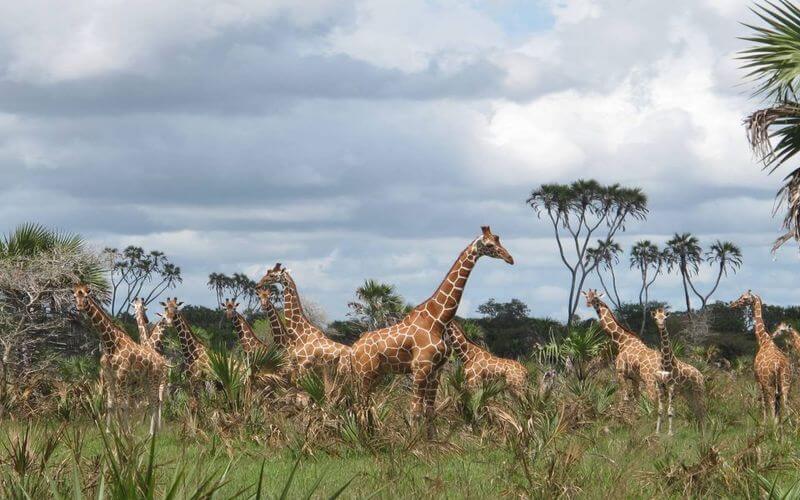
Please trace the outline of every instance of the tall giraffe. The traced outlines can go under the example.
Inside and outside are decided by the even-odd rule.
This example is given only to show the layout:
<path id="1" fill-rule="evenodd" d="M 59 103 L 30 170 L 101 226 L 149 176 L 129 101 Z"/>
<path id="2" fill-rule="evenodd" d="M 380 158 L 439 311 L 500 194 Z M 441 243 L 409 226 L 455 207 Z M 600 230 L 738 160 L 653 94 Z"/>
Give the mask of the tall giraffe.
<path id="1" fill-rule="evenodd" d="M 290 334 L 280 317 L 272 302 L 272 292 L 266 288 L 259 288 L 257 293 L 259 297 L 262 308 L 268 319 L 274 342 L 281 347 L 287 350 L 296 339 L 293 335 Z"/>
<path id="2" fill-rule="evenodd" d="M 669 335 L 666 326 L 666 321 L 668 314 L 664 308 L 657 308 L 650 312 L 659 331 L 660 345 L 660 369 L 657 373 L 658 387 L 658 416 L 656 428 L 656 433 L 660 432 L 663 415 L 665 411 L 668 419 L 668 435 L 673 435 L 672 425 L 674 413 L 673 404 L 673 398 L 676 374 L 675 373 L 675 359 Z"/>
<path id="3" fill-rule="evenodd" d="M 661 368 L 659 352 L 647 347 L 637 335 L 620 324 L 609 308 L 601 299 L 602 293 L 598 294 L 595 289 L 584 292 L 588 306 L 594 308 L 598 315 L 600 325 L 609 336 L 617 350 L 615 365 L 617 380 L 623 391 L 623 397 L 626 402 L 634 395 L 639 395 L 639 384 L 644 384 L 646 394 L 654 403 L 658 401 L 658 373 Z M 694 366 L 679 360 L 675 360 L 673 371 L 675 378 L 675 386 L 686 399 L 694 414 L 699 419 L 703 418 L 705 413 L 705 387 L 703 375 Z"/>
<path id="4" fill-rule="evenodd" d="M 137 297 L 132 302 L 134 310 L 134 316 L 136 321 L 139 334 L 139 342 L 142 344 L 146 344 L 149 337 L 149 321 L 146 312 L 146 304 L 142 298 Z"/>
<path id="5" fill-rule="evenodd" d="M 513 258 L 501 244 L 498 236 L 493 234 L 488 226 L 483 226 L 481 235 L 475 239 L 461 252 L 441 283 L 431 297 L 417 306 L 397 324 L 381 329 L 365 333 L 353 344 L 350 369 L 360 385 L 361 395 L 366 397 L 378 377 L 383 372 L 412 373 L 414 389 L 411 408 L 412 415 L 425 417 L 429 438 L 434 434 L 433 421 L 440 371 L 447 359 L 449 349 L 443 337 L 446 326 L 454 317 L 470 274 L 481 255 L 501 259 L 513 265 Z"/>
<path id="6" fill-rule="evenodd" d="M 202 342 L 195 335 L 180 309 L 183 303 L 177 301 L 177 298 L 170 298 L 160 304 L 165 307 L 164 317 L 167 326 L 174 326 L 178 333 L 183 359 L 180 369 L 189 382 L 195 392 L 201 383 L 208 387 L 211 377 L 211 371 L 209 357 L 206 349 Z"/>
<path id="7" fill-rule="evenodd" d="M 294 341 L 289 349 L 289 354 L 296 375 L 300 375 L 317 366 L 334 368 L 338 374 L 348 367 L 350 347 L 334 341 L 328 337 L 306 317 L 299 296 L 296 285 L 288 270 L 278 263 L 264 275 L 257 286 L 262 289 L 274 284 L 280 284 L 283 288 L 283 296 L 285 328 L 289 336 L 294 337 Z"/>
<path id="8" fill-rule="evenodd" d="M 249 323 L 242 314 L 237 311 L 238 303 L 231 299 L 227 299 L 224 303 L 226 317 L 231 320 L 245 354 L 249 354 L 261 349 L 266 349 L 267 345 L 260 339 L 257 336 Z"/>
<path id="9" fill-rule="evenodd" d="M 463 364 L 467 387 L 474 390 L 482 383 L 492 380 L 503 380 L 514 393 L 521 394 L 527 385 L 528 371 L 522 364 L 516 361 L 495 356 L 486 350 L 480 347 L 468 339 L 461 325 L 457 320 L 453 319 L 448 324 L 444 332 L 444 339 L 449 345 Z"/>
<path id="10" fill-rule="evenodd" d="M 758 345 L 758 349 L 754 359 L 754 371 L 756 380 L 761 390 L 761 396 L 763 415 L 765 422 L 769 411 L 775 423 L 777 423 L 780 415 L 786 409 L 791 380 L 791 369 L 788 359 L 784 354 L 775 344 L 764 324 L 762 312 L 763 304 L 760 297 L 749 290 L 729 305 L 733 308 L 749 306 L 752 310 L 754 325 L 754 332 Z"/>
<path id="11" fill-rule="evenodd" d="M 74 287 L 74 295 L 78 311 L 85 312 L 93 324 L 100 332 L 101 348 L 102 353 L 100 362 L 102 379 L 107 399 L 107 425 L 110 421 L 111 414 L 117 412 L 118 416 L 125 414 L 134 391 L 140 386 L 146 391 L 151 414 L 150 433 L 154 434 L 161 426 L 161 411 L 168 373 L 168 366 L 165 359 L 151 348 L 134 342 L 122 329 L 115 325 L 107 314 L 92 296 L 88 285 L 79 284 Z"/>

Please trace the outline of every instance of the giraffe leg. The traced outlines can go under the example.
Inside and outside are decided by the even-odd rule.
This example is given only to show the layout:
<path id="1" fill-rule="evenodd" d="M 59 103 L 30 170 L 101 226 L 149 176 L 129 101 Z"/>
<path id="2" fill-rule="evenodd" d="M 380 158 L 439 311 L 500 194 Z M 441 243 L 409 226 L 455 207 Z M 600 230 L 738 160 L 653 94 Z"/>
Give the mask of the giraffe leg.
<path id="1" fill-rule="evenodd" d="M 435 403 L 438 390 L 439 380 L 440 382 L 439 375 L 440 370 L 432 370 L 431 374 L 428 377 L 425 389 L 424 404 L 424 416 L 427 429 L 428 439 L 431 440 L 435 438 L 435 427 L 434 423 L 435 411 Z"/>
<path id="2" fill-rule="evenodd" d="M 149 405 L 151 412 L 150 435 L 154 435 L 161 427 L 161 417 L 165 384 L 162 379 L 157 382 L 151 390 Z"/>
<path id="3" fill-rule="evenodd" d="M 630 398 L 630 382 L 625 373 L 624 370 L 617 368 L 616 373 L 617 382 L 619 387 L 623 394 L 623 401 L 628 402 Z"/>
<path id="4" fill-rule="evenodd" d="M 664 400 L 666 396 L 666 388 L 660 385 L 659 386 L 658 394 L 657 396 L 658 408 L 656 430 L 656 434 L 660 433 L 662 419 L 662 415 L 664 411 Z"/>
<path id="5" fill-rule="evenodd" d="M 101 387 L 102 387 L 106 397 L 106 416 L 105 420 L 106 432 L 109 432 L 111 423 L 112 417 L 116 410 L 115 382 L 112 371 L 109 367 L 106 367 L 101 370 Z"/>
<path id="6" fill-rule="evenodd" d="M 659 394 L 659 381 L 652 379 L 644 380 L 645 391 L 649 399 L 654 403 L 658 400 Z M 638 388 L 638 382 L 637 385 Z"/>
<path id="7" fill-rule="evenodd" d="M 674 410 L 673 405 L 674 387 L 674 383 L 669 383 L 667 389 L 667 405 L 668 427 L 668 435 L 673 435 L 673 425 Z"/>
<path id="8" fill-rule="evenodd" d="M 763 388 L 764 406 L 764 411 L 765 421 L 771 417 L 774 423 L 776 419 L 775 408 L 775 388 L 768 385 Z"/>
<path id="9" fill-rule="evenodd" d="M 781 406 L 783 414 L 788 415 L 788 398 L 790 390 L 791 382 L 791 374 L 785 369 L 782 373 L 781 396 Z"/>
<path id="10" fill-rule="evenodd" d="M 414 384 L 414 391 L 412 399 L 411 412 L 412 417 L 418 418 L 424 415 L 424 403 L 427 391 L 427 387 L 432 369 L 429 363 L 417 363 L 413 370 Z"/>

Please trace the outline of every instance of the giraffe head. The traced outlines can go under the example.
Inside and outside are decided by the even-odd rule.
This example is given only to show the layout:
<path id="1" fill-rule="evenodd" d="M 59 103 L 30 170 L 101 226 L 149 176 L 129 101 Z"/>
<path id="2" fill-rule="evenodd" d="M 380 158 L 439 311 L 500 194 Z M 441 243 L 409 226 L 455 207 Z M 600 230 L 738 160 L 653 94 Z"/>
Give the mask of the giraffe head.
<path id="1" fill-rule="evenodd" d="M 274 267 L 268 270 L 259 282 L 257 286 L 260 290 L 266 291 L 268 294 L 272 285 L 279 284 L 286 286 L 290 278 L 288 273 L 289 271 L 280 263 L 276 263 Z"/>
<path id="2" fill-rule="evenodd" d="M 659 307 L 650 312 L 655 322 L 659 329 L 664 329 L 666 326 L 666 320 L 669 316 L 669 313 L 663 307 Z"/>
<path id="3" fill-rule="evenodd" d="M 226 317 L 229 319 L 233 319 L 237 313 L 237 307 L 240 305 L 232 299 L 227 299 L 224 303 Z"/>
<path id="4" fill-rule="evenodd" d="M 781 322 L 774 331 L 772 335 L 773 338 L 777 338 L 786 333 L 791 333 L 794 329 L 791 325 L 786 322 Z"/>
<path id="5" fill-rule="evenodd" d="M 76 304 L 77 311 L 84 311 L 88 309 L 89 303 L 90 293 L 90 289 L 88 285 L 84 284 L 76 284 L 73 289 L 74 296 Z"/>
<path id="6" fill-rule="evenodd" d="M 474 245 L 478 255 L 481 256 L 488 256 L 494 258 L 498 258 L 503 260 L 507 263 L 513 265 L 514 263 L 514 259 L 506 249 L 501 245 L 499 236 L 492 233 L 489 226 L 482 226 L 482 235 L 474 241 Z"/>
<path id="7" fill-rule="evenodd" d="M 582 293 L 586 298 L 586 303 L 588 307 L 596 308 L 602 303 L 601 299 L 604 295 L 603 293 L 598 291 L 594 289 L 589 289 Z"/>
<path id="8" fill-rule="evenodd" d="M 751 290 L 748 290 L 742 294 L 739 298 L 733 301 L 728 306 L 732 308 L 737 308 L 746 306 L 752 304 L 755 299 L 755 294 L 753 294 Z"/>
<path id="9" fill-rule="evenodd" d="M 166 302 L 161 302 L 161 304 L 165 309 L 163 316 L 168 327 L 174 324 L 175 319 L 178 315 L 179 309 L 183 304 L 183 302 L 178 302 L 177 298 L 167 298 Z"/>
<path id="10" fill-rule="evenodd" d="M 133 307 L 136 314 L 142 314 L 146 312 L 146 307 L 145 303 L 143 299 L 139 297 L 136 297 L 132 302 Z"/>

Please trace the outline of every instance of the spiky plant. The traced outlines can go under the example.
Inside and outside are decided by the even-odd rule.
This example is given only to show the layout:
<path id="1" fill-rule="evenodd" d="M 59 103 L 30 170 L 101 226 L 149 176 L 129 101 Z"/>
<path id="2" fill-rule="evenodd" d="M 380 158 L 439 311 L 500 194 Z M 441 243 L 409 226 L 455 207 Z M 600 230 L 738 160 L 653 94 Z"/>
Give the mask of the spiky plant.
<path id="1" fill-rule="evenodd" d="M 246 363 L 237 356 L 231 352 L 222 350 L 223 351 L 209 351 L 209 358 L 211 373 L 221 387 L 227 407 L 232 411 L 239 411 L 243 405 L 248 382 L 250 377 L 250 371 Z"/>

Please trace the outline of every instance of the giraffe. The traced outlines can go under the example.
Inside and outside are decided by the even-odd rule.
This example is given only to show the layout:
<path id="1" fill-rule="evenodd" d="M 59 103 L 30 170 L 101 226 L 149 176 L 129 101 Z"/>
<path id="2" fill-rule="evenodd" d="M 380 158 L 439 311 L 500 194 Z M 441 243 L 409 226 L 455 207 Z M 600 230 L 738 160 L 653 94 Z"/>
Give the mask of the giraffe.
<path id="1" fill-rule="evenodd" d="M 448 357 L 449 349 L 444 339 L 445 328 L 454 317 L 462 296 L 463 291 L 472 270 L 480 256 L 487 256 L 501 259 L 513 265 L 513 258 L 501 244 L 498 236 L 493 234 L 488 226 L 483 226 L 481 235 L 476 238 L 461 252 L 441 283 L 430 298 L 421 303 L 399 322 L 391 326 L 363 334 L 353 345 L 351 357 L 350 369 L 359 386 L 361 396 L 366 398 L 380 373 L 412 373 L 414 390 L 411 407 L 412 415 L 426 419 L 428 436 L 432 439 L 434 432 L 433 421 L 440 371 Z"/>
<path id="2" fill-rule="evenodd" d="M 164 331 L 168 325 L 167 319 L 160 313 L 156 314 L 161 317 L 157 323 L 152 328 L 149 333 L 146 344 L 148 345 L 157 352 L 163 355 L 163 337 Z"/>
<path id="3" fill-rule="evenodd" d="M 528 371 L 522 364 L 516 361 L 497 357 L 469 340 L 465 334 L 462 325 L 454 318 L 446 327 L 444 333 L 444 339 L 453 350 L 464 366 L 464 371 L 468 389 L 476 389 L 480 384 L 490 380 L 503 380 L 514 394 L 522 394 L 527 384 Z"/>
<path id="4" fill-rule="evenodd" d="M 136 320 L 139 334 L 139 342 L 142 344 L 146 344 L 149 336 L 149 321 L 146 312 L 146 304 L 142 298 L 137 297 L 132 302 L 134 309 L 134 316 Z"/>
<path id="5" fill-rule="evenodd" d="M 800 333 L 791 325 L 785 322 L 781 322 L 776 328 L 772 335 L 773 339 L 777 338 L 785 333 L 790 335 L 789 340 L 796 354 L 800 354 Z"/>
<path id="6" fill-rule="evenodd" d="M 89 286 L 85 284 L 77 284 L 73 290 L 77 310 L 86 313 L 92 323 L 100 331 L 101 349 L 101 380 L 105 388 L 107 401 L 107 425 L 109 425 L 112 412 L 117 412 L 118 416 L 123 415 L 130 403 L 130 399 L 137 386 L 142 386 L 147 392 L 151 414 L 150 433 L 154 434 L 161 426 L 161 412 L 168 373 L 168 366 L 164 358 L 148 346 L 136 343 L 119 327 L 115 324 L 91 294 Z M 125 407 L 122 414 L 118 403 Z"/>
<path id="7" fill-rule="evenodd" d="M 780 415 L 786 408 L 791 379 L 791 369 L 788 359 L 776 345 L 764 324 L 762 312 L 763 304 L 760 297 L 749 290 L 730 303 L 730 307 L 735 308 L 749 306 L 752 310 L 754 325 L 754 332 L 758 345 L 757 352 L 754 359 L 754 370 L 756 381 L 761 390 L 761 396 L 763 415 L 765 422 L 770 412 L 774 423 L 778 422 Z"/>
<path id="8" fill-rule="evenodd" d="M 278 262 L 273 268 L 268 270 L 257 286 L 263 289 L 273 284 L 281 284 L 283 288 L 283 294 L 285 329 L 289 336 L 295 339 L 288 351 L 295 375 L 300 376 L 317 366 L 334 368 L 338 374 L 343 374 L 348 364 L 350 350 L 349 346 L 336 342 L 329 338 L 307 318 L 303 309 L 295 283 L 288 270 Z"/>
<path id="9" fill-rule="evenodd" d="M 290 334 L 280 317 L 272 302 L 271 297 L 272 292 L 266 288 L 259 288 L 257 293 L 259 297 L 262 308 L 268 319 L 274 342 L 281 347 L 288 350 L 296 339 L 293 335 Z"/>
<path id="10" fill-rule="evenodd" d="M 184 304 L 175 298 L 169 298 L 160 304 L 165 307 L 164 317 L 166 326 L 174 326 L 178 333 L 183 359 L 180 369 L 190 384 L 192 391 L 196 394 L 199 385 L 204 384 L 208 389 L 211 376 L 211 371 L 209 358 L 206 348 L 196 336 L 179 308 Z"/>
<path id="11" fill-rule="evenodd" d="M 227 299 L 224 303 L 226 317 L 232 321 L 243 350 L 245 354 L 249 354 L 261 349 L 266 349 L 267 345 L 260 339 L 256 335 L 251 326 L 247 321 L 242 314 L 237 311 L 238 303 L 231 299 Z"/>
<path id="12" fill-rule="evenodd" d="M 666 321 L 668 314 L 664 308 L 657 308 L 650 312 L 659 331 L 660 345 L 660 368 L 657 373 L 658 381 L 658 417 L 656 427 L 656 434 L 660 433 L 662 420 L 665 410 L 668 420 L 668 435 L 673 435 L 673 430 L 672 425 L 674 413 L 673 404 L 673 398 L 675 382 L 675 359 L 669 335 L 666 326 Z"/>
<path id="13" fill-rule="evenodd" d="M 660 369 L 660 353 L 646 346 L 636 334 L 620 324 L 609 308 L 601 299 L 603 294 L 591 289 L 583 293 L 586 298 L 587 306 L 594 308 L 599 318 L 599 324 L 608 335 L 617 350 L 615 369 L 618 382 L 623 391 L 623 400 L 628 401 L 633 396 L 638 394 L 640 384 L 644 385 L 647 396 L 654 402 L 658 401 L 658 373 Z M 675 381 L 675 387 L 687 401 L 696 418 L 703 419 L 705 412 L 705 384 L 703 375 L 692 365 L 676 359 L 674 362 L 673 373 Z"/>

